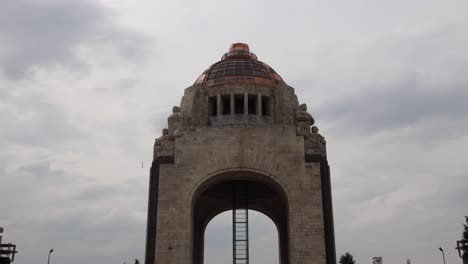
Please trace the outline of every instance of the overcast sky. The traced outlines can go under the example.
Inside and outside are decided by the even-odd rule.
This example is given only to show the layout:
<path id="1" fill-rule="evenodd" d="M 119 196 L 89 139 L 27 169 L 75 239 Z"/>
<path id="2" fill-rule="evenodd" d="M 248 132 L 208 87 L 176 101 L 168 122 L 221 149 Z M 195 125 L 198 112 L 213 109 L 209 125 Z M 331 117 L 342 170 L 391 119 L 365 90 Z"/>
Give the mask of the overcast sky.
<path id="1" fill-rule="evenodd" d="M 47 260 L 48 249 L 55 248 L 51 263 L 129 263 L 135 258 L 144 259 L 148 178 L 154 140 L 160 133 L 173 106 L 179 104 L 184 89 L 192 84 L 203 70 L 218 60 L 233 42 L 246 42 L 261 60 L 273 67 L 296 92 L 301 103 L 306 103 L 327 141 L 329 162 L 331 166 L 337 255 L 350 251 L 359 263 L 371 263 L 372 256 L 383 256 L 385 263 L 404 263 L 409 257 L 413 264 L 437 264 L 443 262 L 438 247 L 445 248 L 447 263 L 461 263 L 454 248 L 461 236 L 463 216 L 468 214 L 468 2 L 447 0 L 271 1 L 231 1 L 211 0 L 189 1 L 103 1 L 16 0 L 1 2 L 0 9 L 0 225 L 5 228 L 4 241 L 16 243 L 19 251 L 15 263 L 39 263 Z M 272 223 L 264 216 L 255 213 L 251 227 L 253 264 L 270 264 L 276 248 L 276 234 Z M 230 217 L 225 213 L 214 219 L 207 231 L 207 264 L 218 264 L 218 259 L 231 257 Z"/>

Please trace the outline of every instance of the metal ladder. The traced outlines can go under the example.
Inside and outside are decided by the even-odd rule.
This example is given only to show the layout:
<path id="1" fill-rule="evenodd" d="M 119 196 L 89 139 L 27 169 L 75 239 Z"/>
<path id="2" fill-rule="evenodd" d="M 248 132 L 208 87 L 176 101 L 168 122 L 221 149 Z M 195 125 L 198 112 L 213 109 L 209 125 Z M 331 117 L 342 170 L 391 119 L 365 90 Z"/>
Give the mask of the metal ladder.
<path id="1" fill-rule="evenodd" d="M 248 229 L 248 198 L 247 183 L 238 183 L 234 182 L 233 185 L 233 264 L 249 264 L 249 252 Z"/>

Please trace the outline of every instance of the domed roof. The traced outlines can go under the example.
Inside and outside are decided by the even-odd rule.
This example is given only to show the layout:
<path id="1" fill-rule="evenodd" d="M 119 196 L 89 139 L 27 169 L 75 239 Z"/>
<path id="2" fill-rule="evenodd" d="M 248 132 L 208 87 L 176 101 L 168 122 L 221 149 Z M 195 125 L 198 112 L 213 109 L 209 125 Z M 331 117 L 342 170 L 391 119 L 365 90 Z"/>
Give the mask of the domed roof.
<path id="1" fill-rule="evenodd" d="M 258 60 L 255 54 L 251 53 L 247 44 L 241 43 L 235 43 L 231 45 L 228 53 L 224 54 L 220 61 L 207 68 L 197 80 L 194 84 L 199 84 L 206 88 L 214 86 L 232 84 L 255 84 L 264 86 L 275 87 L 278 83 L 285 83 L 280 76 L 269 66 L 265 63 Z"/>

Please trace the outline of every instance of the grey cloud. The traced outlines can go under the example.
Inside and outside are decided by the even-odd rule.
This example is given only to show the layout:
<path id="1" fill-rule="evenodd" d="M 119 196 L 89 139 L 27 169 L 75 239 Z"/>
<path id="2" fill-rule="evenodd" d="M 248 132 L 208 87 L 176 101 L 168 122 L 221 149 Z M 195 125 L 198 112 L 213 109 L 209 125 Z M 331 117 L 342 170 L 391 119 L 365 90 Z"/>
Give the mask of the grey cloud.
<path id="1" fill-rule="evenodd" d="M 424 119 L 437 118 L 441 118 L 454 119 L 462 121 L 468 114 L 468 104 L 466 104 L 466 98 L 468 98 L 468 84 L 453 87 L 441 88 L 435 90 L 430 87 L 424 87 L 418 81 L 410 79 L 388 84 L 394 88 L 368 89 L 359 92 L 355 95 L 339 99 L 335 101 L 325 103 L 317 111 L 323 121 L 335 122 L 339 122 L 347 127 L 361 132 L 374 133 L 383 130 L 397 128 L 403 126 L 411 126 Z"/>
<path id="2" fill-rule="evenodd" d="M 453 242 L 446 239 L 455 238 L 459 231 L 451 224 L 461 220 L 466 212 L 468 177 L 463 155 L 463 146 L 467 144 L 466 138 L 456 139 L 456 147 L 449 144 L 450 140 L 441 138 L 430 144 L 430 151 L 421 150 L 417 143 L 403 141 L 399 146 L 395 146 L 389 137 L 385 136 L 370 144 L 363 144 L 367 134 L 351 139 L 344 137 L 337 137 L 339 147 L 334 150 L 342 153 L 333 153 L 329 160 L 334 162 L 333 183 L 335 219 L 338 251 L 353 251 L 361 262 L 370 259 L 373 254 L 383 255 L 388 262 L 399 262 L 398 257 L 405 255 L 420 262 L 428 263 L 432 262 L 429 248 L 451 245 Z M 350 141 L 348 145 L 339 145 L 346 141 Z M 407 245 L 417 245 L 409 249 Z M 401 151 L 396 150 L 401 147 Z"/>
<path id="3" fill-rule="evenodd" d="M 83 200 L 88 202 L 91 201 L 96 201 L 104 199 L 109 196 L 121 192 L 121 189 L 114 185 L 96 185 L 87 188 L 78 193 L 74 198 L 74 199 L 79 200 Z"/>
<path id="4" fill-rule="evenodd" d="M 453 182 L 441 183 L 436 192 L 430 192 L 418 198 L 405 200 L 399 203 L 393 208 L 389 207 L 395 197 L 390 198 L 388 193 L 381 193 L 385 197 L 371 210 L 364 210 L 355 202 L 347 203 L 346 207 L 351 207 L 350 213 L 339 207 L 335 209 L 337 233 L 337 246 L 354 252 L 361 261 L 370 259 L 375 254 L 383 255 L 388 262 L 398 262 L 401 257 L 417 258 L 417 261 L 427 263 L 433 260 L 432 252 L 427 249 L 451 246 L 458 237 L 452 235 L 460 233 L 461 228 L 455 224 L 461 222 L 466 211 L 466 188 L 468 184 L 466 176 Z M 398 210 L 390 217 L 380 217 L 380 215 L 387 210 L 393 211 L 394 209 Z M 356 216 L 367 221 L 362 225 L 353 225 Z M 412 189 L 417 192 L 428 192 L 422 187 Z M 411 196 L 411 188 L 407 190 L 407 194 Z M 384 247 L 376 241 L 384 242 Z M 405 195 L 405 192 L 400 192 L 400 195 Z M 449 251 L 450 256 L 455 252 Z M 410 249 L 407 245 L 414 245 Z M 446 241 L 450 236 L 452 240 Z M 365 250 L 361 249 L 365 245 Z"/>
<path id="5" fill-rule="evenodd" d="M 64 108 L 52 102 L 41 94 L 34 92 L 19 92 L 18 89 L 14 90 L 12 86 L 6 86 L 12 90 L 0 90 L 0 121 L 3 125 L 0 134 L 0 145 L 12 144 L 16 144 L 32 146 L 51 146 L 58 145 L 69 139 L 80 137 L 80 129 L 74 124 L 70 122 Z"/>
<path id="6" fill-rule="evenodd" d="M 1 167 L 0 172 L 8 172 L 2 178 L 2 194 L 9 198 L 10 203 L 1 203 L 0 208 L 2 223 L 7 227 L 8 237 L 14 238 L 14 242 L 20 246 L 23 254 L 19 254 L 17 260 L 26 263 L 33 262 L 51 247 L 55 248 L 57 256 L 55 256 L 57 262 L 79 263 L 83 259 L 99 259 L 106 263 L 121 262 L 127 258 L 131 257 L 142 259 L 143 253 L 141 243 L 128 243 L 128 241 L 139 241 L 143 239 L 145 225 L 139 214 L 140 201 L 138 196 L 129 194 L 146 192 L 146 187 L 141 182 L 137 182 L 131 191 L 125 191 L 120 183 L 104 184 L 96 183 L 93 179 L 68 171 L 53 169 L 51 162 L 47 160 L 27 163 L 15 168 L 6 169 Z M 37 244 L 36 237 L 48 243 Z M 13 212 L 17 213 L 4 215 L 3 212 Z M 21 207 L 21 212 L 15 211 Z M 142 177 L 139 181 L 145 181 Z M 100 251 L 94 251 L 98 247 Z"/>
<path id="7" fill-rule="evenodd" d="M 461 22 L 448 22 L 429 28 L 421 27 L 410 30 L 394 30 L 363 39 L 359 41 L 354 40 L 334 46 L 327 46 L 311 64 L 307 71 L 307 75 L 301 74 L 290 82 L 298 87 L 297 91 L 303 94 L 302 101 L 315 103 L 309 108 L 320 124 L 340 126 L 341 132 L 336 126 L 332 132 L 341 135 L 352 133 L 374 134 L 382 131 L 414 126 L 430 120 L 441 121 L 441 127 L 452 131 L 457 121 L 460 125 L 468 114 L 468 107 L 465 102 L 468 97 L 468 83 L 465 77 L 468 67 L 468 57 L 465 51 L 468 44 L 467 29 Z"/>
<path id="8" fill-rule="evenodd" d="M 51 165 L 49 161 L 42 161 L 40 162 L 36 162 L 20 166 L 17 171 L 19 176 L 20 175 L 26 180 L 32 182 L 30 183 L 35 183 L 36 187 L 41 183 L 42 187 L 51 183 L 57 184 L 70 183 L 75 182 L 72 176 L 65 173 L 65 171 L 59 169 L 55 169 L 51 168 Z"/>
<path id="9" fill-rule="evenodd" d="M 113 21 L 113 13 L 96 1 L 60 1 L 56 0 L 46 1 L 19 0 L 3 2 L 0 11 L 0 41 L 2 45 L 0 49 L 0 69 L 8 78 L 15 79 L 23 78 L 39 67 L 63 67 L 72 68 L 76 71 L 82 71 L 86 69 L 86 62 L 79 58 L 76 51 L 81 45 L 89 43 L 104 45 L 108 48 L 115 48 L 119 56 L 127 58 L 131 61 L 135 59 L 140 59 L 147 40 L 141 35 L 118 27 Z"/>

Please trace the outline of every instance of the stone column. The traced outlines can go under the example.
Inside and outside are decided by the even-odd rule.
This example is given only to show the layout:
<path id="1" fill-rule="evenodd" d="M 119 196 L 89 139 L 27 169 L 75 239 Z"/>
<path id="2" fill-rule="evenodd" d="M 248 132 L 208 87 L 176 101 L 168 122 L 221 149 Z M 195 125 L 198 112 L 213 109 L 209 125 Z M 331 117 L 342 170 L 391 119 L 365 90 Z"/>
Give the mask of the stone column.
<path id="1" fill-rule="evenodd" d="M 274 114 L 273 111 L 274 113 L 274 105 L 273 98 L 274 98 L 273 96 L 269 96 L 269 107 L 268 111 L 270 116 L 273 118 Z"/>
<path id="2" fill-rule="evenodd" d="M 230 115 L 231 121 L 234 125 L 235 119 L 235 100 L 234 93 L 231 93 L 230 96 Z"/>
<path id="3" fill-rule="evenodd" d="M 222 111 L 221 102 L 222 104 L 221 99 L 221 95 L 219 94 L 217 94 L 217 118 L 218 122 L 221 122 L 222 118 Z"/>
<path id="4" fill-rule="evenodd" d="M 257 119 L 259 123 L 261 122 L 262 118 L 262 97 L 261 93 L 258 93 L 257 96 Z"/>
<path id="5" fill-rule="evenodd" d="M 248 94 L 246 91 L 244 94 L 244 119 L 247 124 L 248 122 Z"/>
<path id="6" fill-rule="evenodd" d="M 262 114 L 262 97 L 261 93 L 258 93 L 257 98 L 257 115 L 261 116 Z"/>

